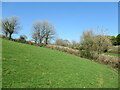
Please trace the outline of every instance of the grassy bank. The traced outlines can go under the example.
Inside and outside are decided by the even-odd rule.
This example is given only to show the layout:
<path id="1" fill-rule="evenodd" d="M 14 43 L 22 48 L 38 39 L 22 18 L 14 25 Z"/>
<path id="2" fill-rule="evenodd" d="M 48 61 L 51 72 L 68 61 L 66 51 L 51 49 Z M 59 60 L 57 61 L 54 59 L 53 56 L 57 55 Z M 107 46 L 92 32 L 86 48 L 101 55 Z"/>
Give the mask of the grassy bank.
<path id="1" fill-rule="evenodd" d="M 3 70 L 2 75 L 3 73 L 3 79 L 2 84 L 4 89 L 5 87 L 12 88 L 117 88 L 118 86 L 118 74 L 116 70 L 115 69 L 105 65 L 97 63 L 93 61 L 82 58 L 72 55 L 62 52 L 55 50 L 51 50 L 46 48 L 38 47 L 30 45 L 19 43 L 3 39 L 3 55 L 2 59 L 3 67 L 2 65 Z"/>

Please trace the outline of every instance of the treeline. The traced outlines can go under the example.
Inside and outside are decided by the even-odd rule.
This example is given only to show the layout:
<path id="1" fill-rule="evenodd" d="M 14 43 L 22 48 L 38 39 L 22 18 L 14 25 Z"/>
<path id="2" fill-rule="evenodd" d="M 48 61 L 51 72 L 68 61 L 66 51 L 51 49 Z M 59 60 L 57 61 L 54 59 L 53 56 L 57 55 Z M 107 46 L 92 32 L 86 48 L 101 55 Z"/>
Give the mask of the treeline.
<path id="1" fill-rule="evenodd" d="M 111 36 L 107 36 L 102 34 L 94 34 L 96 33 L 92 30 L 86 30 L 86 31 L 82 33 L 84 34 L 82 34 L 80 43 L 76 43 L 75 41 L 72 43 L 71 44 L 68 40 L 58 39 L 56 41 L 56 45 L 47 45 L 47 48 L 55 49 L 61 51 L 66 52 L 70 54 L 71 54 L 85 58 L 99 62 L 104 64 L 109 65 L 113 67 L 118 67 L 118 66 L 120 62 L 119 60 L 118 62 L 118 57 L 114 56 L 105 55 L 102 53 L 108 52 L 113 53 L 120 54 L 119 46 L 114 46 L 112 45 Z M 72 48 L 74 49 L 69 49 Z"/>
<path id="2" fill-rule="evenodd" d="M 79 50 L 82 56 L 85 57 L 92 59 L 96 59 L 100 53 L 101 54 L 105 52 L 108 52 L 111 47 L 113 47 L 112 42 L 113 42 L 111 37 L 113 36 L 108 36 L 101 34 L 94 34 L 96 33 L 92 30 L 87 30 L 84 32 L 83 33 L 80 39 L 81 39 L 79 44 L 78 42 L 77 44 L 77 42 L 73 40 L 71 43 L 69 40 L 57 39 L 55 43 L 57 45 L 69 47 L 73 49 L 75 49 Z"/>
<path id="3" fill-rule="evenodd" d="M 76 42 L 75 40 L 69 41 L 70 40 L 56 39 L 55 44 L 58 45 L 68 47 L 75 49 L 79 49 L 80 45 L 81 45 L 80 42 Z M 119 46 L 120 44 L 120 34 L 119 34 L 116 36 L 108 36 L 104 35 L 100 34 L 102 35 L 96 35 L 96 38 L 100 37 L 103 38 L 103 37 L 108 39 L 110 42 L 109 46 L 110 45 L 112 44 L 114 46 Z M 86 31 L 87 32 L 90 30 Z M 83 40 L 82 38 L 81 41 Z M 93 31 L 92 30 L 92 32 L 93 32 Z M 84 33 L 85 33 L 85 32 L 84 31 Z M 102 39 L 101 38 L 101 40 L 102 40 Z M 103 40 L 103 42 L 104 42 L 104 41 Z"/>
<path id="4" fill-rule="evenodd" d="M 118 36 L 110 36 L 110 39 L 112 43 L 114 46 L 119 45 L 120 45 L 120 34 L 116 35 Z"/>
<path id="5" fill-rule="evenodd" d="M 41 21 L 38 21 L 33 23 L 32 34 L 32 38 L 34 39 L 35 43 L 40 45 L 40 46 L 44 44 L 48 44 L 52 38 L 53 39 L 54 39 L 54 35 L 56 34 L 54 27 L 51 23 L 45 20 Z M 5 35 L 5 37 L 9 37 L 9 40 L 12 39 L 12 35 L 18 33 L 18 32 L 21 28 L 19 21 L 19 19 L 17 17 L 13 16 L 12 17 L 8 17 L 2 20 L 2 28 L 3 32 Z M 19 41 L 24 42 L 26 41 L 27 37 L 26 35 L 20 35 Z"/>
<path id="6" fill-rule="evenodd" d="M 53 25 L 48 21 L 46 20 L 42 20 L 44 21 L 37 21 L 33 23 L 32 30 L 32 36 L 31 36 L 35 43 L 40 44 L 44 44 L 42 43 L 46 44 L 50 43 L 50 40 L 55 39 L 55 36 L 56 32 Z M 19 18 L 15 17 L 17 16 L 12 16 L 10 17 L 4 18 L 2 21 L 2 28 L 3 32 L 7 38 L 8 36 L 10 40 L 11 38 L 12 40 L 12 35 L 15 34 L 17 34 L 21 28 L 20 21 L 19 23 Z M 55 44 L 63 46 L 68 46 L 73 48 L 77 48 L 79 47 L 79 43 L 78 43 L 74 40 L 71 41 L 67 40 L 60 39 L 56 39 L 55 42 Z M 105 36 L 109 38 L 113 45 L 120 45 L 120 35 L 119 33 L 116 37 L 114 36 Z M 27 38 L 27 36 L 25 35 L 20 35 L 19 39 L 23 40 L 23 43 Z"/>

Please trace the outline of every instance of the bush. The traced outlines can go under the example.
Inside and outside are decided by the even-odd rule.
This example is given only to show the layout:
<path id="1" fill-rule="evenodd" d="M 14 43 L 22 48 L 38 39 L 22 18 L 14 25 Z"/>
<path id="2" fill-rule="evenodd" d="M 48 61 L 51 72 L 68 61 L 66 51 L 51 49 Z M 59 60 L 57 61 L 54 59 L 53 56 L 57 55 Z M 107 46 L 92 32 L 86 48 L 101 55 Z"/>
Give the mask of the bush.
<path id="1" fill-rule="evenodd" d="M 23 39 L 19 39 L 19 42 L 24 43 L 27 41 Z"/>
<path id="2" fill-rule="evenodd" d="M 80 50 L 80 55 L 82 55 L 82 57 L 91 59 L 95 59 L 95 61 L 98 57 L 98 53 L 93 51 L 90 52 L 86 50 Z"/>
<path id="3" fill-rule="evenodd" d="M 68 52 L 66 53 L 72 54 L 77 56 L 81 56 L 79 51 L 77 50 L 72 49 L 67 47 L 55 45 L 47 45 L 46 47 L 51 49 L 58 50 L 64 52 Z"/>
<path id="4" fill-rule="evenodd" d="M 26 44 L 31 44 L 33 42 L 29 41 L 26 41 Z"/>
<path id="5" fill-rule="evenodd" d="M 70 42 L 67 40 L 60 39 L 56 39 L 55 43 L 57 44 L 55 45 L 66 46 L 70 45 Z"/>
<path id="6" fill-rule="evenodd" d="M 81 36 L 81 41 L 79 49 L 82 56 L 86 58 L 93 59 L 97 59 L 98 58 L 98 54 L 100 54 L 107 51 L 112 45 L 112 44 L 108 37 L 107 37 L 103 35 L 97 35 L 91 30 L 86 30 L 88 31 L 84 32 L 82 38 Z"/>
<path id="7" fill-rule="evenodd" d="M 109 65 L 113 67 L 117 67 L 117 69 L 120 62 L 119 60 L 118 62 L 118 57 L 116 56 L 112 56 L 100 54 L 97 59 L 96 61 L 100 62 L 101 63 L 105 63 L 103 64 Z"/>
<path id="8" fill-rule="evenodd" d="M 25 35 L 20 35 L 20 37 L 19 41 L 23 43 L 25 43 L 27 38 L 27 36 Z"/>
<path id="9" fill-rule="evenodd" d="M 7 37 L 3 36 L 2 38 L 9 40 L 9 37 Z"/>
<path id="10" fill-rule="evenodd" d="M 14 39 L 15 42 L 19 42 L 19 39 Z"/>
<path id="11" fill-rule="evenodd" d="M 90 53 L 89 52 L 85 50 L 81 50 L 80 53 L 83 57 L 90 57 Z"/>

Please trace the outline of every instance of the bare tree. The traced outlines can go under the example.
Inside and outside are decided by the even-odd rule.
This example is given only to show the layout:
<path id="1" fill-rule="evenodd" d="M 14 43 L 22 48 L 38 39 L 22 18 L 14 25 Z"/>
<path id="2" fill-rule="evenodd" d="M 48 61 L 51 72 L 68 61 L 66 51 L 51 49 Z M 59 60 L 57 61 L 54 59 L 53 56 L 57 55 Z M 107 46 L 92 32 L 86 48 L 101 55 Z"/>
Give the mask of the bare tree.
<path id="1" fill-rule="evenodd" d="M 42 20 L 43 30 L 44 34 L 45 44 L 48 44 L 48 40 L 49 40 L 53 39 L 55 34 L 56 34 L 55 30 L 52 24 L 49 22 L 45 20 L 43 22 Z"/>
<path id="2" fill-rule="evenodd" d="M 10 17 L 5 19 L 3 19 L 2 24 L 3 31 L 6 35 L 6 37 L 9 33 L 9 39 L 11 39 L 13 33 L 17 33 L 20 28 L 20 26 L 18 18 L 15 16 Z"/>
<path id="3" fill-rule="evenodd" d="M 2 21 L 2 27 L 3 33 L 5 33 L 6 38 L 8 36 L 8 32 L 10 27 L 8 26 L 10 26 L 9 23 L 8 19 L 7 18 L 3 20 Z"/>
<path id="4" fill-rule="evenodd" d="M 33 32 L 32 38 L 36 40 L 35 41 L 41 44 L 43 43 L 43 40 L 45 44 L 48 44 L 48 41 L 54 38 L 55 33 L 54 26 L 53 28 L 52 24 L 45 20 L 41 21 L 39 21 L 34 23 L 33 26 L 34 31 Z"/>
<path id="5" fill-rule="evenodd" d="M 38 21 L 34 23 L 33 26 L 34 31 L 33 32 L 32 38 L 36 40 L 34 41 L 41 44 L 42 43 L 44 38 L 45 38 L 45 27 L 46 27 L 43 22 L 39 21 Z"/>
<path id="6" fill-rule="evenodd" d="M 56 38 L 55 44 L 57 45 L 66 46 L 70 45 L 70 41 L 69 40 L 57 39 Z"/>
<path id="7" fill-rule="evenodd" d="M 39 43 L 40 34 L 41 28 L 40 30 L 41 24 L 42 23 L 38 21 L 34 23 L 33 26 L 33 31 L 34 29 L 32 36 L 33 39 L 35 39 L 35 42 L 38 43 Z"/>
<path id="8" fill-rule="evenodd" d="M 55 44 L 57 45 L 61 45 L 62 47 L 63 43 L 63 40 L 61 39 L 56 39 Z"/>
<path id="9" fill-rule="evenodd" d="M 32 37 L 35 41 L 36 44 L 38 40 L 37 33 L 33 33 L 32 36 Z"/>

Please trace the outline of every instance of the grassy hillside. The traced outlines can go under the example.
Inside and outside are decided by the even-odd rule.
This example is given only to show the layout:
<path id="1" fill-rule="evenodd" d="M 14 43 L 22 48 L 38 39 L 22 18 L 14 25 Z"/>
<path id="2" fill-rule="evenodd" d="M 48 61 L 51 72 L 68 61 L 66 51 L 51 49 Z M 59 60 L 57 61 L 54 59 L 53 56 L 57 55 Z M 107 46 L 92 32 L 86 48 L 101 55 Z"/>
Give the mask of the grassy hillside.
<path id="1" fill-rule="evenodd" d="M 72 55 L 62 52 L 45 48 L 24 44 L 6 40 L 3 40 L 3 61 L 2 59 L 3 67 L 3 80 L 2 84 L 5 89 L 5 87 L 14 88 L 114 88 L 118 87 L 118 74 L 116 70 L 108 66 L 96 63 L 97 62 L 92 61 L 82 58 Z"/>

